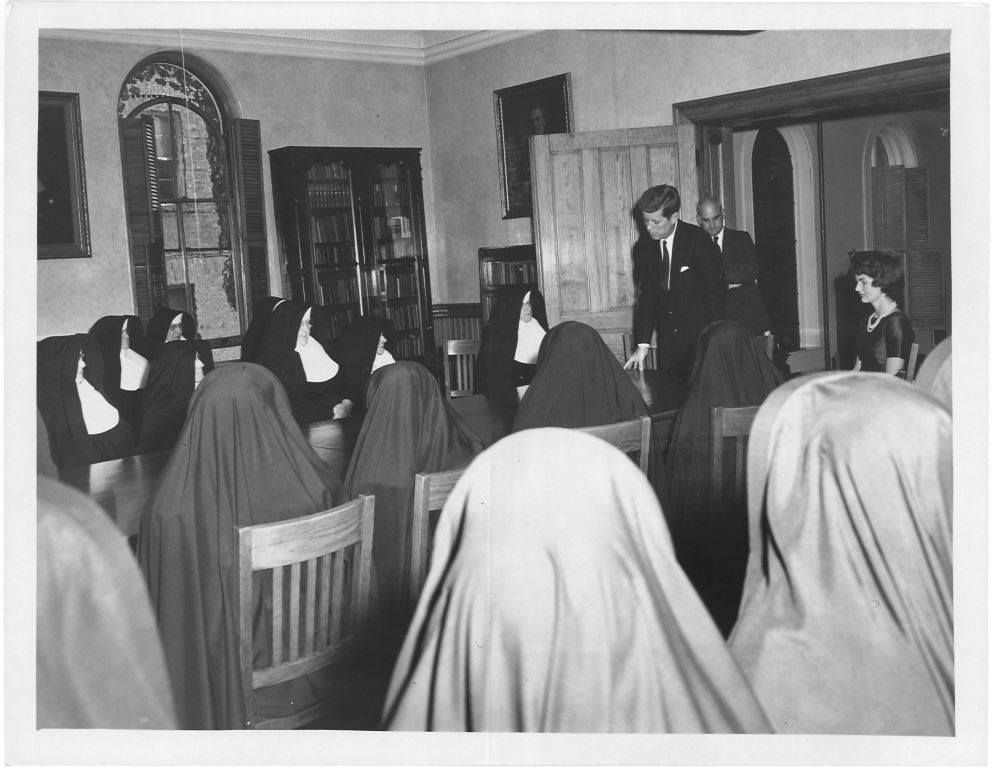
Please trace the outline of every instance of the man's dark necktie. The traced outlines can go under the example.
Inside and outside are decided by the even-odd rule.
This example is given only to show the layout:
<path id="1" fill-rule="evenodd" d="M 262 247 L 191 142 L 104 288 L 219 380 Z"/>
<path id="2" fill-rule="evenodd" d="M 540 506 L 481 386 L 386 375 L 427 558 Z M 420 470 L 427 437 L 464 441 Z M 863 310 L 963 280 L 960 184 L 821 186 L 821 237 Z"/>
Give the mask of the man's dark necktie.
<path id="1" fill-rule="evenodd" d="M 718 248 L 719 251 L 722 251 L 718 236 L 713 236 L 713 241 Z"/>
<path id="2" fill-rule="evenodd" d="M 670 256 L 667 245 L 667 241 L 662 240 L 661 284 L 663 291 L 669 291 L 669 278 Z"/>

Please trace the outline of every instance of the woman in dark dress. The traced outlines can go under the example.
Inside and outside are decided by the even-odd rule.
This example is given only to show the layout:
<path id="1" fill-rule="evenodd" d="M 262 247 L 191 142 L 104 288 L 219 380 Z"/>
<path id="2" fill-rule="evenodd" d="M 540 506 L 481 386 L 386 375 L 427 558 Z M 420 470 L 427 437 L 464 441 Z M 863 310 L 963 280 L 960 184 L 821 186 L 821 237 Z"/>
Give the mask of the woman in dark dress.
<path id="1" fill-rule="evenodd" d="M 501 415 L 510 427 L 520 400 L 536 373 L 538 352 L 548 328 L 544 299 L 539 291 L 513 287 L 504 296 L 502 305 L 498 307 L 483 335 L 476 373 L 478 391 L 484 394 L 491 408 Z"/>
<path id="2" fill-rule="evenodd" d="M 117 407 L 123 419 L 133 426 L 137 425 L 137 413 L 139 396 L 146 383 L 149 369 L 149 362 L 143 354 L 144 344 L 144 334 L 140 319 L 132 315 L 119 316 L 105 316 L 94 323 L 89 332 L 100 344 L 104 366 L 104 390 L 112 404 Z"/>
<path id="3" fill-rule="evenodd" d="M 783 380 L 779 372 L 762 347 L 762 343 L 744 326 L 736 322 L 718 321 L 707 326 L 700 334 L 693 354 L 688 395 L 674 424 L 665 470 L 669 497 L 663 504 L 679 562 L 725 637 L 730 633 L 737 615 L 748 554 L 748 525 L 746 497 L 735 493 L 733 457 L 724 459 L 725 474 L 718 504 L 711 500 L 711 412 L 714 407 L 759 406 Z"/>
<path id="4" fill-rule="evenodd" d="M 317 306 L 296 301 L 285 301 L 275 310 L 258 351 L 257 362 L 275 373 L 286 389 L 295 418 L 301 425 L 349 416 L 353 405 L 353 392 L 340 366 L 331 355 L 332 342 L 329 322 L 323 311 Z"/>
<path id="5" fill-rule="evenodd" d="M 374 612 L 401 632 L 413 608 L 407 604 L 407 577 L 410 559 L 409 549 L 414 477 L 418 473 L 432 473 L 464 466 L 483 448 L 482 443 L 442 396 L 437 381 L 423 365 L 409 361 L 402 361 L 378 369 L 370 378 L 366 395 L 368 407 L 345 480 L 345 498 L 352 499 L 361 494 L 373 494 L 376 498 L 373 550 L 373 584 Z"/>
<path id="6" fill-rule="evenodd" d="M 50 337 L 37 343 L 37 386 L 38 408 L 45 423 L 53 460 L 59 468 L 63 468 L 99 462 L 131 455 L 134 449 L 134 434 L 132 428 L 120 416 L 103 391 L 103 362 L 98 342 L 87 334 Z"/>
<path id="7" fill-rule="evenodd" d="M 335 352 L 335 357 L 341 365 L 350 388 L 355 396 L 355 403 L 358 408 L 364 410 L 366 406 L 365 395 L 369 379 L 373 372 L 384 366 L 396 362 L 390 350 L 394 334 L 394 325 L 391 320 L 377 317 L 364 316 L 356 318 L 344 329 Z"/>
<path id="8" fill-rule="evenodd" d="M 909 317 L 899 309 L 897 302 L 886 294 L 902 279 L 902 268 L 898 259 L 892 255 L 881 251 L 856 251 L 851 254 L 850 274 L 855 278 L 855 291 L 860 295 L 862 303 L 872 305 L 873 309 L 864 324 L 859 323 L 857 331 L 856 344 L 857 357 L 854 371 L 881 372 L 894 376 L 904 369 L 909 356 L 910 347 L 915 337 Z"/>
<path id="9" fill-rule="evenodd" d="M 639 392 L 616 358 L 610 351 L 596 330 L 579 322 L 567 321 L 556 326 L 543 338 L 537 360 L 537 372 L 517 411 L 512 431 L 538 427 L 556 426 L 569 428 L 604 425 L 630 420 L 648 415 L 647 407 Z"/>
<path id="10" fill-rule="evenodd" d="M 251 320 L 242 340 L 241 349 L 241 362 L 256 362 L 259 345 L 272 318 L 273 312 L 278 305 L 286 300 L 280 297 L 270 296 L 255 302 Z"/>
<path id="11" fill-rule="evenodd" d="M 285 391 L 275 376 L 257 364 L 232 362 L 207 377 L 194 395 L 177 445 L 163 471 L 155 497 L 142 513 L 138 539 L 138 559 L 144 573 L 161 636 L 181 728 L 216 729 L 247 728 L 239 666 L 238 573 L 238 527 L 286 520 L 328 509 L 341 501 L 341 480 L 316 455 L 293 418 Z M 259 691 L 266 700 L 265 716 L 284 715 L 313 702 L 313 697 L 327 692 L 318 677 Z M 271 657 L 271 630 L 266 615 L 272 606 L 259 578 L 255 589 L 257 628 L 254 643 L 256 659 L 263 663 Z"/>
<path id="12" fill-rule="evenodd" d="M 748 452 L 748 499 L 750 554 L 740 616 L 728 643 L 776 730 L 793 734 L 955 735 L 955 719 L 952 543 L 952 415 L 933 398 L 892 377 L 848 372 L 809 374 L 786 383 L 767 398 L 753 423 Z"/>

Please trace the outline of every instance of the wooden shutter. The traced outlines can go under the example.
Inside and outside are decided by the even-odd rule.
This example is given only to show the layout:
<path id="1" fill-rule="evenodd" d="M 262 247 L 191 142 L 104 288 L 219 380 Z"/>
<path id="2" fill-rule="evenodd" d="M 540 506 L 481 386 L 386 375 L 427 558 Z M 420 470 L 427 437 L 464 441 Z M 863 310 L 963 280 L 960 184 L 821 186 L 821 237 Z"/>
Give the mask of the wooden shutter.
<path id="1" fill-rule="evenodd" d="M 906 169 L 905 176 L 905 210 L 906 246 L 908 250 L 913 249 L 927 248 L 930 244 L 930 223 L 928 203 L 928 170 L 923 168 Z"/>
<path id="2" fill-rule="evenodd" d="M 942 252 L 933 249 L 907 251 L 905 264 L 907 287 L 907 303 L 906 310 L 915 327 L 948 329 L 949 324 L 946 313 L 948 289 L 947 266 Z"/>
<path id="3" fill-rule="evenodd" d="M 894 251 L 904 251 L 906 246 L 904 199 L 905 192 L 904 171 L 902 167 L 872 168 L 872 187 L 871 191 L 873 248 Z"/>
<path id="4" fill-rule="evenodd" d="M 683 217 L 694 215 L 697 198 L 697 181 L 691 124 L 688 141 L 684 141 L 678 127 L 668 126 L 533 136 L 531 151 L 535 238 L 540 286 L 545 298 L 549 326 L 565 320 L 577 320 L 596 328 L 617 357 L 623 356 L 622 334 L 631 331 L 635 289 L 633 278 L 632 247 L 638 235 L 632 207 L 648 186 L 664 183 L 675 185 L 681 192 Z"/>
<path id="5" fill-rule="evenodd" d="M 151 117 L 144 116 L 137 118 L 120 120 L 120 136 L 122 148 L 122 164 L 129 245 L 134 287 L 135 313 L 147 324 L 155 308 L 166 303 L 166 284 L 160 211 L 158 193 L 154 124 Z"/>
<path id="6" fill-rule="evenodd" d="M 261 134 L 259 120 L 233 119 L 232 124 L 232 143 L 233 163 L 239 208 L 240 239 L 247 283 L 247 294 L 251 300 L 246 302 L 245 312 L 247 317 L 254 302 L 269 295 L 268 265 L 265 223 Z"/>

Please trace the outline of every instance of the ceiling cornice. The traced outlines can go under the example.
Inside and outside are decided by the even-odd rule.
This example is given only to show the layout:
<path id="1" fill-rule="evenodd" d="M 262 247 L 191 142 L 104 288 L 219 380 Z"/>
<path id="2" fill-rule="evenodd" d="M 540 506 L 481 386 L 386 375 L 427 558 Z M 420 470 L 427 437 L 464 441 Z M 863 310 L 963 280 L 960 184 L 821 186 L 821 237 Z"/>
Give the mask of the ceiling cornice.
<path id="1" fill-rule="evenodd" d="M 424 47 L 358 42 L 318 40 L 246 31 L 153 29 L 71 29 L 47 28 L 38 31 L 41 39 L 65 39 L 176 48 L 181 45 L 185 47 L 241 53 L 249 53 L 420 66 L 454 57 L 534 33 L 538 30 L 481 31 L 464 34 L 454 39 Z"/>

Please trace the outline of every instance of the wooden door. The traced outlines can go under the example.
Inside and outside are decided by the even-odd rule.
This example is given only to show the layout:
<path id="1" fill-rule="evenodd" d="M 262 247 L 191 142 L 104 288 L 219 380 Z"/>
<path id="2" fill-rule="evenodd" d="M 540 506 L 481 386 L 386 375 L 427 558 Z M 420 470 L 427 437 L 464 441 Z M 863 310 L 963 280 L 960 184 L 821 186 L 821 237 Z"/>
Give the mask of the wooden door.
<path id="1" fill-rule="evenodd" d="M 695 215 L 697 188 L 692 125 L 642 128 L 533 136 L 531 150 L 535 237 L 540 285 L 545 298 L 549 325 L 572 319 L 595 327 L 618 358 L 622 357 L 622 334 L 632 331 L 634 299 L 632 248 L 639 234 L 633 208 L 640 194 L 650 186 L 665 183 L 675 186 L 682 194 L 682 219 Z"/>

